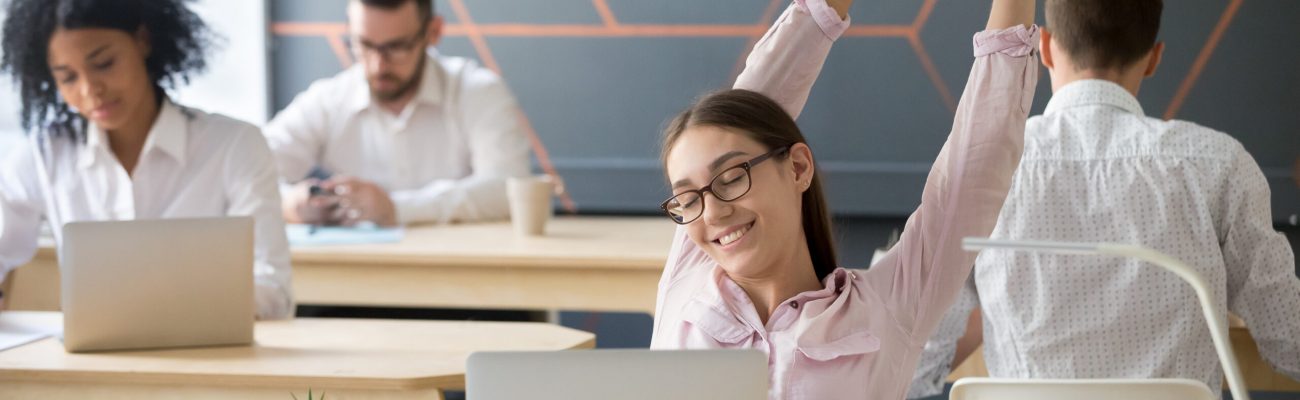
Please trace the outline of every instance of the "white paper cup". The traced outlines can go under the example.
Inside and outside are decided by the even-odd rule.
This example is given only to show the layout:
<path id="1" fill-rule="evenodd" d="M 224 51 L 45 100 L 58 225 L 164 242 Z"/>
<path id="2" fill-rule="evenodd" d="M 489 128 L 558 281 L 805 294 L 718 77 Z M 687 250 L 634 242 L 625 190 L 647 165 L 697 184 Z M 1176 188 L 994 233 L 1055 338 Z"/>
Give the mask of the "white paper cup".
<path id="1" fill-rule="evenodd" d="M 517 235 L 524 236 L 538 236 L 544 234 L 546 224 L 553 214 L 552 198 L 555 185 L 549 176 L 517 177 L 507 178 L 507 194 L 513 228 Z"/>

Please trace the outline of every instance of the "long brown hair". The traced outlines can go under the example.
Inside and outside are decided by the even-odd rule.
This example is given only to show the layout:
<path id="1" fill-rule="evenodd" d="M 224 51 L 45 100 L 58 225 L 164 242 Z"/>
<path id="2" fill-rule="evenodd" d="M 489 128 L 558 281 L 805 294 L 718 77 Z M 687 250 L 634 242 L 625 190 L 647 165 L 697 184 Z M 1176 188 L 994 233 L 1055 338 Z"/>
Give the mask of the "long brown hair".
<path id="1" fill-rule="evenodd" d="M 690 127 L 709 126 L 724 128 L 744 135 L 770 150 L 807 142 L 797 125 L 787 112 L 771 99 L 759 93 L 741 89 L 732 89 L 718 92 L 705 96 L 673 119 L 664 131 L 661 159 L 666 162 L 669 151 L 685 130 Z M 832 225 L 821 182 L 821 173 L 815 170 L 810 187 L 802 193 L 802 225 L 817 277 L 821 281 L 834 270 L 837 264 Z M 775 156 L 781 158 L 788 157 L 789 151 Z"/>

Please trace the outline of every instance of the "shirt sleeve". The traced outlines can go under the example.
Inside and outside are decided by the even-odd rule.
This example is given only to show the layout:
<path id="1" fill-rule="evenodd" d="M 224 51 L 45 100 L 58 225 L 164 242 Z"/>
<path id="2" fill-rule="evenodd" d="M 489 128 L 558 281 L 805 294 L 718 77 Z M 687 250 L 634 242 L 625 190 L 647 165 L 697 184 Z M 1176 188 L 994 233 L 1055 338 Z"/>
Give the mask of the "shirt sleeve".
<path id="1" fill-rule="evenodd" d="M 1254 160 L 1244 149 L 1240 149 L 1233 170 L 1228 179 L 1224 210 L 1219 234 L 1228 280 L 1228 308 L 1244 320 L 1262 355 L 1275 370 L 1293 379 L 1300 380 L 1300 279 L 1297 278 L 1293 250 L 1284 235 L 1273 229 L 1270 190 L 1264 175 Z"/>
<path id="2" fill-rule="evenodd" d="M 254 230 L 255 234 L 254 259 L 255 301 L 258 319 L 276 319 L 291 318 L 294 313 L 294 307 L 291 283 L 291 269 L 289 248 L 280 206 L 280 197 L 272 154 L 265 140 L 253 126 L 248 126 L 248 131 L 242 133 L 226 165 L 226 191 L 229 204 L 225 213 L 229 216 L 250 216 L 254 218 Z"/>
<path id="3" fill-rule="evenodd" d="M 509 215 L 505 184 L 507 178 L 530 175 L 530 143 L 522 123 L 522 113 L 515 98 L 499 76 L 487 69 L 475 68 L 465 75 L 461 84 L 458 110 L 461 120 L 461 127 L 469 136 L 471 160 L 471 175 L 460 179 L 435 180 L 418 189 L 394 191 L 389 194 L 396 208 L 399 221 L 404 224 L 424 222 L 447 223 L 506 219 Z"/>
<path id="4" fill-rule="evenodd" d="M 925 344 L 906 397 L 912 399 L 937 395 L 943 392 L 946 380 L 953 367 L 952 363 L 955 358 L 958 342 L 966 333 L 967 323 L 971 313 L 979 304 L 973 277 L 968 279 L 956 302 L 946 313 L 933 334 Z"/>
<path id="5" fill-rule="evenodd" d="M 841 20 L 836 12 L 823 0 L 797 0 L 787 8 L 774 24 L 756 44 L 746 60 L 745 68 L 737 78 L 734 88 L 749 90 L 764 94 L 777 102 L 795 119 L 800 115 L 814 83 L 819 75 L 833 43 L 852 22 L 848 18 Z"/>
<path id="6" fill-rule="evenodd" d="M 1037 80 L 1038 60 L 1034 47 L 1038 41 L 1038 27 L 1016 26 L 1011 28 L 977 33 L 973 39 L 975 60 L 956 112 L 951 133 L 928 175 L 919 207 L 909 218 L 898 244 L 864 275 L 866 283 L 884 302 L 885 307 L 904 333 L 910 335 L 918 346 L 925 342 L 954 302 L 971 271 L 976 254 L 964 251 L 960 241 L 966 236 L 986 237 L 991 233 L 1008 192 L 1023 149 L 1025 125 Z"/>
<path id="7" fill-rule="evenodd" d="M 327 124 L 330 120 L 331 108 L 328 101 L 332 91 L 331 87 L 334 79 L 315 82 L 305 91 L 298 95 L 263 128 L 266 141 L 274 157 L 274 163 L 279 172 L 281 181 L 285 183 L 295 183 L 307 177 L 310 172 L 318 163 L 328 138 Z"/>
<path id="8" fill-rule="evenodd" d="M 37 163 L 39 162 L 36 142 L 33 138 L 19 148 L 12 151 L 0 163 L 3 167 L 0 171 L 0 282 L 3 282 L 9 271 L 30 261 L 37 251 L 41 223 L 45 210 L 44 194 L 39 184 Z"/>
<path id="9" fill-rule="evenodd" d="M 685 271 L 701 268 L 712 268 L 713 262 L 704 252 L 699 250 L 691 241 L 683 227 L 679 226 L 675 232 L 665 268 L 658 283 L 655 310 L 650 349 L 670 349 L 675 348 L 679 338 L 673 335 L 680 333 L 663 326 L 665 320 L 675 320 L 680 318 L 678 311 L 683 307 L 687 299 L 683 297 L 670 295 L 677 281 Z"/>

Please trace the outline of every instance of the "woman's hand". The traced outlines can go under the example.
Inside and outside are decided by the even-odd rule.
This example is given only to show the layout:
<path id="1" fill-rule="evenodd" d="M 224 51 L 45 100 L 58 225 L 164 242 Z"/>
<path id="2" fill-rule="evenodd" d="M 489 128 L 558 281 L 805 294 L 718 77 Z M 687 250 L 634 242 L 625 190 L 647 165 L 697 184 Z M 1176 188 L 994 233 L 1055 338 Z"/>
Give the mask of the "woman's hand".
<path id="1" fill-rule="evenodd" d="M 849 10 L 854 0 L 827 0 L 827 4 L 833 9 L 837 12 L 842 20 L 847 18 Z"/>

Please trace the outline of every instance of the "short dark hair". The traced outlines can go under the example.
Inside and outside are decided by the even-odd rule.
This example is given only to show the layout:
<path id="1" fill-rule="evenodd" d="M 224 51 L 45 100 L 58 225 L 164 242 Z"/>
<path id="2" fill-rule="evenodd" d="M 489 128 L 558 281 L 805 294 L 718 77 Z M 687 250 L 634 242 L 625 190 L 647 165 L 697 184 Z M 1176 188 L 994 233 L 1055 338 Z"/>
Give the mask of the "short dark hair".
<path id="1" fill-rule="evenodd" d="M 1107 69 L 1124 67 L 1140 60 L 1155 46 L 1163 5 L 1163 0 L 1047 0 L 1045 8 L 1048 26 L 1056 43 L 1062 47 L 1079 69 Z"/>
<path id="2" fill-rule="evenodd" d="M 363 5 L 387 9 L 396 9 L 408 2 L 414 2 L 419 12 L 419 16 L 422 23 L 426 23 L 431 20 L 435 15 L 435 11 L 433 7 L 433 0 L 359 0 Z"/>
<path id="3" fill-rule="evenodd" d="M 51 134 L 68 134 L 74 139 L 84 140 L 84 134 L 78 127 L 86 122 L 60 98 L 55 80 L 48 66 L 48 47 L 55 30 L 62 29 L 102 28 L 114 29 L 134 34 L 142 27 L 149 33 L 151 50 L 144 64 L 157 92 L 188 82 L 190 77 L 206 68 L 207 50 L 215 38 L 200 17 L 186 7 L 187 0 L 12 0 L 8 6 L 0 46 L 4 50 L 0 62 L 0 70 L 10 73 L 17 84 L 22 102 L 21 121 L 25 130 L 50 129 Z"/>

